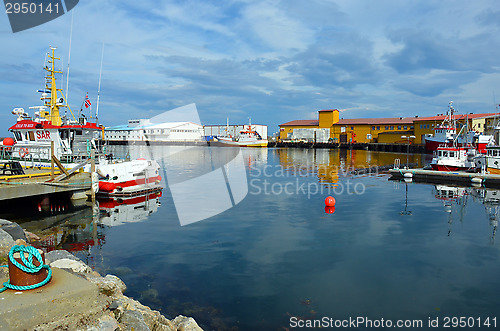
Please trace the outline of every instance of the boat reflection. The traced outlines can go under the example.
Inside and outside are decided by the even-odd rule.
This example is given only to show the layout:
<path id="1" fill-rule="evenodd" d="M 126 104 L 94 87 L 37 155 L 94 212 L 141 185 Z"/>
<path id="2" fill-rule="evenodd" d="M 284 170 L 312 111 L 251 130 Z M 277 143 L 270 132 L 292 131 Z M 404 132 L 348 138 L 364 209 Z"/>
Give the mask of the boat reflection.
<path id="1" fill-rule="evenodd" d="M 152 193 L 128 198 L 113 198 L 99 199 L 98 201 L 100 213 L 99 218 L 100 224 L 108 226 L 117 226 L 127 223 L 144 221 L 150 214 L 157 212 L 161 204 L 160 201 L 161 191 Z"/>
<path id="2" fill-rule="evenodd" d="M 434 185 L 434 196 L 438 199 L 442 201 L 446 211 L 449 215 L 448 220 L 449 225 L 448 236 L 451 236 L 452 232 L 452 224 L 457 217 L 462 224 L 464 219 L 466 206 L 470 196 L 475 201 L 484 205 L 486 214 L 492 229 L 491 239 L 493 244 L 498 226 L 498 221 L 500 213 L 500 190 L 481 187 L 463 187 L 444 185 Z"/>
<path id="3" fill-rule="evenodd" d="M 39 218 L 20 223 L 23 228 L 39 237 L 39 239 L 33 242 L 32 245 L 47 252 L 62 249 L 73 252 L 83 252 L 88 251 L 95 246 L 100 247 L 106 242 L 106 231 L 107 227 L 133 222 L 145 221 L 149 215 L 158 211 L 160 204 L 161 191 L 128 198 L 106 198 L 98 199 L 95 205 L 85 200 L 74 202 L 67 209 L 48 216 L 41 214 Z"/>

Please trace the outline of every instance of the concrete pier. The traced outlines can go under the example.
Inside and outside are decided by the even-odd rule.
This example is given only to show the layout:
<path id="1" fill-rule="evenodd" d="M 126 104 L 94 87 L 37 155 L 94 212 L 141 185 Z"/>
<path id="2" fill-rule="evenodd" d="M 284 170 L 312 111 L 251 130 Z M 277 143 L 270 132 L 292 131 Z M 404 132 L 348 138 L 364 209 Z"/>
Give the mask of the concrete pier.
<path id="1" fill-rule="evenodd" d="M 31 329 L 38 325 L 65 319 L 81 319 L 88 318 L 93 314 L 103 311 L 109 303 L 100 296 L 98 287 L 94 284 L 82 278 L 63 270 L 52 267 L 53 276 L 50 282 L 44 286 L 33 290 L 19 292 L 9 289 L 0 294 L 0 330 L 22 330 Z M 1 284 L 8 279 L 0 279 Z"/>

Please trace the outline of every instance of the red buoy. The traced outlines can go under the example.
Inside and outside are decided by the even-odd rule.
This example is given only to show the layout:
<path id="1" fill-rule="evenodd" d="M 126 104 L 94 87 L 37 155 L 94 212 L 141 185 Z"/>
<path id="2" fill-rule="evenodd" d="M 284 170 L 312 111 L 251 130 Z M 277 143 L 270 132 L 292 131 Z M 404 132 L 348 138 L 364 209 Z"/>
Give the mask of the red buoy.
<path id="1" fill-rule="evenodd" d="M 335 206 L 336 201 L 334 197 L 330 196 L 328 196 L 325 200 L 325 205 L 329 207 L 331 207 Z"/>
<path id="2" fill-rule="evenodd" d="M 9 137 L 8 137 L 4 139 L 3 140 L 3 145 L 6 146 L 13 146 L 15 143 L 14 139 Z"/>

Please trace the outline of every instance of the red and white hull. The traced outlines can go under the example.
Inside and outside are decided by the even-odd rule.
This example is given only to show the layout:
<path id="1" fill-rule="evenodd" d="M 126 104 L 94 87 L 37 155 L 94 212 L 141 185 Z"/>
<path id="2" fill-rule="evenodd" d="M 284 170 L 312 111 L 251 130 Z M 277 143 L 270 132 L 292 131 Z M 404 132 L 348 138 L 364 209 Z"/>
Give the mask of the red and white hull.
<path id="1" fill-rule="evenodd" d="M 139 159 L 137 160 L 99 165 L 96 170 L 100 177 L 98 194 L 119 196 L 120 195 L 129 195 L 138 194 L 147 191 L 151 191 L 161 189 L 160 183 L 161 179 L 159 172 L 160 166 L 156 161 L 152 160 Z"/>

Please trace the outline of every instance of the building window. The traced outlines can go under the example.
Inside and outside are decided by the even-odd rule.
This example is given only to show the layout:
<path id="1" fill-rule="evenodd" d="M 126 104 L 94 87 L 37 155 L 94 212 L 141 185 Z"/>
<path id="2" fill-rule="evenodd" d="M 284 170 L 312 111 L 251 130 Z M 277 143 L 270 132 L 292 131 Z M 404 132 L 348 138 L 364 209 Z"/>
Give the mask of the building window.
<path id="1" fill-rule="evenodd" d="M 354 130 L 354 127 L 351 126 L 351 130 Z"/>
<path id="2" fill-rule="evenodd" d="M 411 127 L 410 125 L 410 129 L 414 129 L 414 128 L 413 124 Z"/>
<path id="3" fill-rule="evenodd" d="M 390 126 L 390 130 L 394 130 L 394 126 Z"/>
<path id="4" fill-rule="evenodd" d="M 389 126 L 385 126 L 385 130 L 389 130 Z"/>
<path id="5" fill-rule="evenodd" d="M 407 126 L 404 126 L 404 130 L 407 130 Z"/>
<path id="6" fill-rule="evenodd" d="M 372 130 L 375 130 L 375 126 L 372 126 Z"/>
<path id="7" fill-rule="evenodd" d="M 402 127 L 400 126 L 398 126 L 398 130 L 401 130 Z"/>
<path id="8" fill-rule="evenodd" d="M 380 130 L 380 126 L 377 126 L 377 130 Z"/>
<path id="9" fill-rule="evenodd" d="M 481 128 L 481 123 L 478 123 L 478 128 Z"/>
<path id="10" fill-rule="evenodd" d="M 422 123 L 420 126 L 420 129 L 424 128 L 423 127 Z"/>

